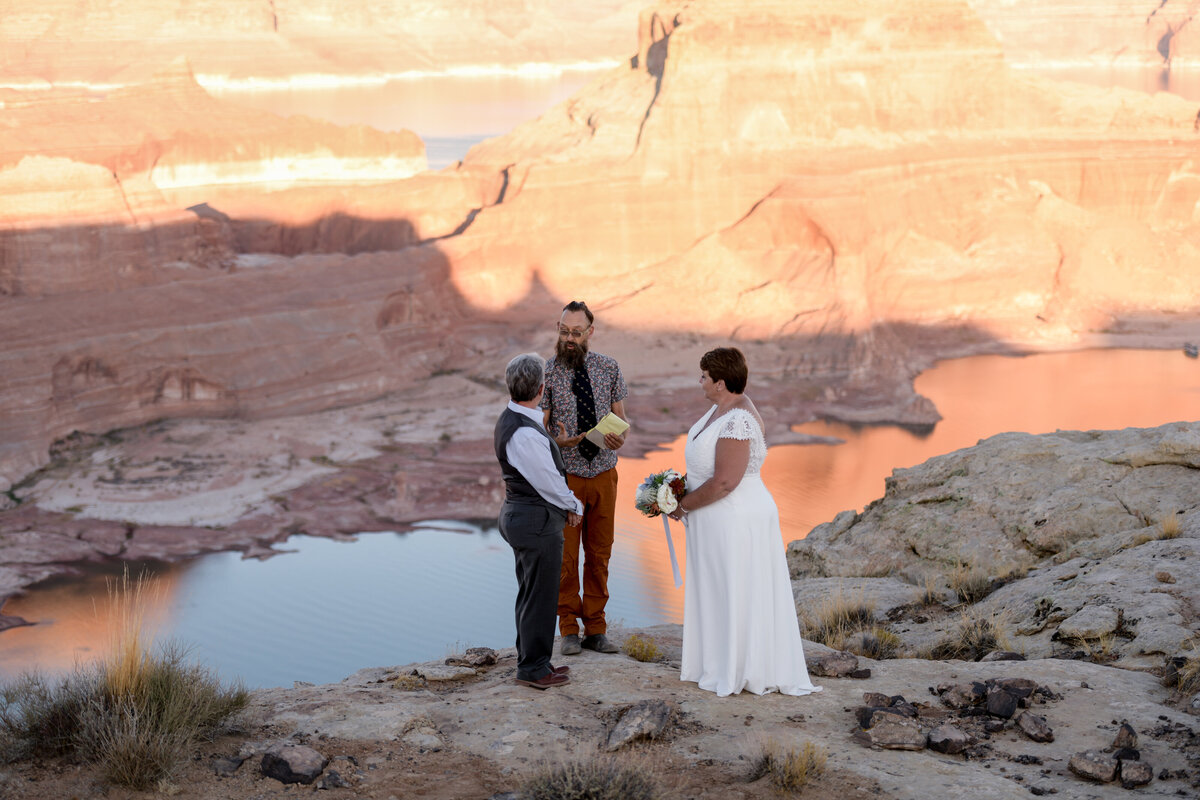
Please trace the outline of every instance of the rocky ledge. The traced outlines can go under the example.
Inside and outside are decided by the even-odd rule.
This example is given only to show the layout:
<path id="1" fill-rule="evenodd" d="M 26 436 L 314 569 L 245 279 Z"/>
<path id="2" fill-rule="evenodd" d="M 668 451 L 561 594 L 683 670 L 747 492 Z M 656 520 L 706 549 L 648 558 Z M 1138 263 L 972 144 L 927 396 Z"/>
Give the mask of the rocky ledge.
<path id="1" fill-rule="evenodd" d="M 1030 658 L 1084 658 L 1134 670 L 1161 670 L 1173 657 L 1196 657 L 1200 579 L 1190 567 L 1200 556 L 1200 423 L 1177 422 L 1156 428 L 1043 434 L 1004 433 L 909 469 L 894 470 L 884 496 L 859 513 L 845 512 L 788 547 L 798 606 L 801 610 L 834 593 L 865 608 L 912 652 L 934 651 L 961 622 L 986 620 L 997 636 Z"/>
<path id="2" fill-rule="evenodd" d="M 676 625 L 612 633 L 623 644 L 636 634 L 660 652 L 650 661 L 588 653 L 569 660 L 572 679 L 568 686 L 540 693 L 515 684 L 515 652 L 472 648 L 443 662 L 367 668 L 338 683 L 258 690 L 238 730 L 200 749 L 175 788 L 182 797 L 259 797 L 293 783 L 310 784 L 334 797 L 513 797 L 530 775 L 550 764 L 607 757 L 649 771 L 667 797 L 770 797 L 775 789 L 754 769 L 767 745 L 815 746 L 827 756 L 827 769 L 805 791 L 805 797 L 1059 797 L 1190 796 L 1200 787 L 1197 679 L 1197 560 L 1200 423 L 1176 423 L 1152 429 L 1000 435 L 892 475 L 885 496 L 859 514 L 846 512 L 788 548 L 810 670 L 823 691 L 815 695 L 718 698 L 678 679 L 681 629 Z M 40 765 L 14 765 L 5 777 L 25 797 L 67 796 L 91 777 Z"/>

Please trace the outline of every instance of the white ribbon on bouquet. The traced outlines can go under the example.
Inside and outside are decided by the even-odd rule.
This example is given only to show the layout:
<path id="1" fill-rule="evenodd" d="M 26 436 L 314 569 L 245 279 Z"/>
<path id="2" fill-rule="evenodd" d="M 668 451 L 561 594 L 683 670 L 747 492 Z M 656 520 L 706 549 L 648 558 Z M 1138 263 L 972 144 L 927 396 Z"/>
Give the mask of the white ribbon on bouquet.
<path id="1" fill-rule="evenodd" d="M 660 514 L 662 520 L 670 558 L 675 587 L 678 588 L 682 586 L 682 582 L 681 575 L 671 535 L 669 524 L 669 518 L 667 514 Z"/>

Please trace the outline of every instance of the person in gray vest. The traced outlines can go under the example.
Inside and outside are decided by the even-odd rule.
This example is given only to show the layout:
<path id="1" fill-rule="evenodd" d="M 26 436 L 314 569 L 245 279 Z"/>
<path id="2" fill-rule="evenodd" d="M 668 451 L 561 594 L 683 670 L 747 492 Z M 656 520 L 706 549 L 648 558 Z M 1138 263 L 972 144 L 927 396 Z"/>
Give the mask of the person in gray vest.
<path id="1" fill-rule="evenodd" d="M 499 519 L 499 532 L 513 549 L 518 589 L 515 607 L 518 658 L 516 682 L 541 690 L 569 682 L 569 666 L 554 667 L 551 662 L 557 615 L 559 582 L 562 560 L 564 524 L 579 525 L 583 506 L 567 486 L 565 465 L 558 447 L 542 425 L 543 414 L 538 408 L 544 392 L 545 363 L 543 357 L 530 352 L 513 358 L 506 367 L 505 379 L 511 399 L 500 415 L 495 426 L 494 445 L 505 485 L 505 498 Z"/>

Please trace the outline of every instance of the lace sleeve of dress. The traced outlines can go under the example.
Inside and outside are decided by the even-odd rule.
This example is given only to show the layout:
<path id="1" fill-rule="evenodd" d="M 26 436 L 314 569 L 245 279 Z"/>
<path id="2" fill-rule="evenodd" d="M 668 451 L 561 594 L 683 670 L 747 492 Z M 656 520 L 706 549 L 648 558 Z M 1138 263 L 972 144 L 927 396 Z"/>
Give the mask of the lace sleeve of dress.
<path id="1" fill-rule="evenodd" d="M 741 440 L 753 440 L 756 422 L 750 413 L 743 409 L 734 409 L 728 413 L 722 423 L 718 438 L 727 438 Z"/>

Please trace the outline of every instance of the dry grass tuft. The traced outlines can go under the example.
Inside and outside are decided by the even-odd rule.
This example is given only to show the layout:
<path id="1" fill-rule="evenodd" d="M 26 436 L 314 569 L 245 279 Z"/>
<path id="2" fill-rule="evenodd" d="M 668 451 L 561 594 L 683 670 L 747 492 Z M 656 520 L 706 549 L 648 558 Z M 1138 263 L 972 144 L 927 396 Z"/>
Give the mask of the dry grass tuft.
<path id="1" fill-rule="evenodd" d="M 846 649 L 855 654 L 863 657 L 879 660 L 896 658 L 901 650 L 902 644 L 900 637 L 882 626 L 875 626 L 869 629 L 863 630 L 848 640 Z"/>
<path id="2" fill-rule="evenodd" d="M 839 650 L 847 638 L 856 632 L 874 626 L 874 605 L 864 601 L 861 596 L 857 598 L 847 598 L 840 590 L 828 596 L 817 607 L 801 612 L 805 638 Z"/>
<path id="3" fill-rule="evenodd" d="M 968 612 L 964 612 L 956 628 L 945 638 L 933 646 L 930 652 L 931 657 L 938 660 L 953 659 L 976 661 L 993 651 L 1012 649 L 1004 633 L 1001 621 L 988 616 Z"/>
<path id="4" fill-rule="evenodd" d="M 0 753 L 11 760 L 73 753 L 100 766 L 107 781 L 144 790 L 169 780 L 199 738 L 213 735 L 248 702 L 248 693 L 239 686 L 226 689 L 212 673 L 201 667 L 185 663 L 186 649 L 170 643 L 155 656 L 139 630 L 144 608 L 143 580 L 131 585 L 127 577 L 109 593 L 122 613 L 122 629 L 115 634 L 112 654 L 97 663 L 79 666 L 56 682 L 35 674 L 24 676 L 0 689 Z"/>
<path id="5" fill-rule="evenodd" d="M 793 793 L 798 792 L 810 781 L 819 778 L 825 770 L 827 758 L 825 750 L 807 742 L 797 749 L 783 747 L 773 740 L 768 740 L 763 746 L 762 751 L 755 763 L 751 780 L 756 780 L 764 776 L 769 776 L 773 785 L 780 791 Z"/>
<path id="6" fill-rule="evenodd" d="M 967 604 L 976 603 L 991 593 L 993 584 L 987 572 L 977 567 L 968 567 L 960 562 L 948 576 L 948 582 L 950 587 L 958 596 L 960 603 Z"/>
<path id="7" fill-rule="evenodd" d="M 622 645 L 622 651 L 639 662 L 654 662 L 661 661 L 664 657 L 664 653 L 653 638 L 640 635 L 635 633 L 629 636 Z"/>
<path id="8" fill-rule="evenodd" d="M 1185 659 L 1183 666 L 1178 669 L 1176 691 L 1186 698 L 1200 693 L 1200 637 L 1194 636 L 1183 643 L 1183 647 L 1191 651 L 1193 655 Z"/>
<path id="9" fill-rule="evenodd" d="M 1173 512 L 1161 518 L 1159 521 L 1160 534 L 1158 538 L 1163 539 L 1176 539 L 1182 534 L 1182 526 L 1177 513 Z"/>
<path id="10" fill-rule="evenodd" d="M 424 688 L 426 684 L 425 679 L 415 674 L 409 673 L 397 676 L 392 683 L 393 688 L 403 691 L 415 691 Z"/>
<path id="11" fill-rule="evenodd" d="M 518 794 L 524 800 L 655 800 L 659 795 L 659 788 L 647 769 L 623 765 L 610 758 L 596 757 L 592 759 L 545 767 L 529 779 Z"/>

